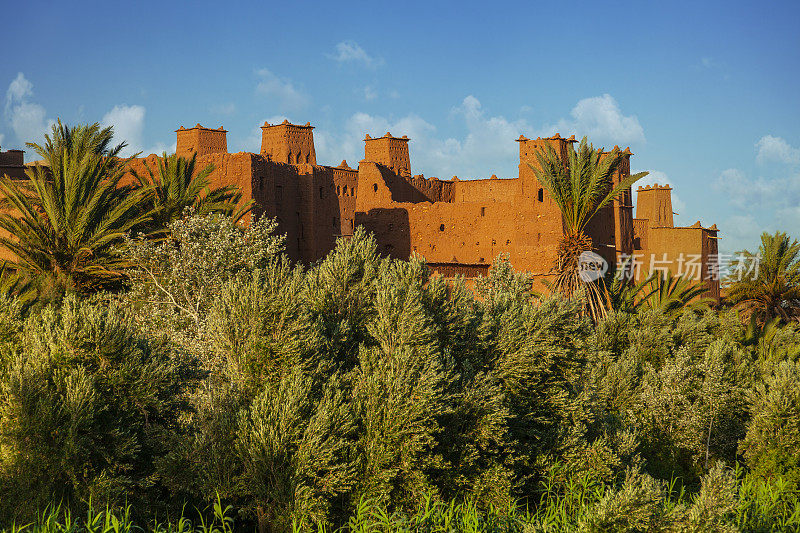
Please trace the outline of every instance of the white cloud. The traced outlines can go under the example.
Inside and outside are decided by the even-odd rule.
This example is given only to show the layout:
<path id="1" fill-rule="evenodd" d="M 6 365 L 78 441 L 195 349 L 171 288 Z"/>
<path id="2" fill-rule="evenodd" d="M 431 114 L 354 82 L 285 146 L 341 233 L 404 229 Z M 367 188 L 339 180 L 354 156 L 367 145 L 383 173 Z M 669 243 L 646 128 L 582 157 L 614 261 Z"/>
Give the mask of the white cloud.
<path id="1" fill-rule="evenodd" d="M 343 158 L 357 161 L 363 158 L 363 139 L 365 134 L 381 136 L 388 130 L 395 136 L 409 135 L 410 140 L 412 172 L 445 178 L 457 175 L 461 178 L 487 177 L 494 173 L 503 178 L 517 176 L 518 146 L 514 141 L 520 134 L 549 135 L 557 131 L 564 133 L 585 131 L 576 128 L 577 123 L 596 126 L 600 123 L 617 127 L 606 127 L 606 133 L 610 135 L 625 128 L 632 129 L 634 134 L 643 140 L 643 132 L 635 117 L 623 117 L 615 101 L 609 96 L 583 100 L 574 108 L 572 121 L 561 120 L 563 130 L 553 126 L 534 127 L 525 119 L 509 119 L 501 115 L 488 114 L 474 95 L 469 95 L 451 110 L 451 116 L 462 123 L 464 133 L 460 136 L 444 138 L 436 136 L 437 127 L 413 113 L 398 119 L 364 113 L 356 113 L 348 119 L 343 132 L 335 133 L 319 130 L 315 131 L 318 159 L 322 163 L 340 162 Z M 588 100 L 600 100 L 606 113 L 605 122 L 597 119 L 598 113 L 590 113 L 587 108 L 592 107 Z M 608 118 L 611 111 L 616 111 L 616 123 Z M 632 137 L 629 130 L 626 138 L 615 141 L 621 143 Z"/>
<path id="2" fill-rule="evenodd" d="M 719 192 L 734 210 L 734 214 L 721 226 L 729 237 L 729 241 L 720 244 L 728 251 L 735 251 L 743 248 L 754 249 L 758 247 L 758 236 L 764 231 L 788 230 L 800 224 L 800 174 L 794 173 L 776 177 L 764 177 L 751 178 L 740 169 L 732 168 L 723 171 L 713 184 L 714 189 Z"/>
<path id="3" fill-rule="evenodd" d="M 128 143 L 122 154 L 126 156 L 142 151 L 142 137 L 146 111 L 144 107 L 140 105 L 127 105 L 123 104 L 114 106 L 111 110 L 104 115 L 101 120 L 101 126 L 106 127 L 111 125 L 114 129 L 114 138 L 117 143 L 124 142 Z"/>
<path id="4" fill-rule="evenodd" d="M 6 93 L 5 114 L 20 144 L 27 142 L 43 142 L 44 136 L 55 121 L 47 118 L 45 109 L 42 105 L 29 101 L 33 96 L 33 84 L 20 72 L 10 84 Z"/>
<path id="5" fill-rule="evenodd" d="M 736 214 L 727 218 L 720 226 L 722 230 L 720 235 L 721 239 L 719 245 L 721 254 L 733 254 L 744 249 L 748 249 L 754 253 L 758 247 L 759 239 L 762 232 L 766 229 L 764 225 L 758 221 L 752 214 Z"/>
<path id="6" fill-rule="evenodd" d="M 793 174 L 783 177 L 771 178 L 760 176 L 758 178 L 752 179 L 739 169 L 731 168 L 722 172 L 713 185 L 716 190 L 724 194 L 726 199 L 735 207 L 745 209 L 773 210 L 800 204 L 800 174 Z"/>
<path id="7" fill-rule="evenodd" d="M 757 149 L 756 161 L 760 164 L 764 164 L 773 161 L 788 164 L 795 164 L 800 163 L 800 148 L 793 148 L 784 138 L 767 135 L 757 141 L 755 145 Z"/>
<path id="8" fill-rule="evenodd" d="M 162 142 L 158 142 L 146 148 L 144 141 L 144 132 L 146 109 L 140 105 L 130 105 L 123 104 L 115 106 L 103 116 L 100 122 L 102 127 L 112 126 L 114 130 L 114 137 L 115 143 L 125 142 L 127 145 L 120 154 L 127 157 L 140 152 L 142 157 L 152 154 L 175 153 L 176 149 L 176 143 L 169 145 Z"/>
<path id="9" fill-rule="evenodd" d="M 328 54 L 328 57 L 340 63 L 347 62 L 353 62 L 360 63 L 369 68 L 374 68 L 383 64 L 383 59 L 374 57 L 370 55 L 357 43 L 351 40 L 346 40 L 335 45 L 335 54 Z"/>
<path id="10" fill-rule="evenodd" d="M 376 99 L 378 95 L 377 92 L 374 87 L 370 86 L 366 86 L 364 89 L 364 96 L 365 100 L 370 101 Z"/>
<path id="11" fill-rule="evenodd" d="M 607 143 L 611 146 L 621 144 L 633 144 L 646 142 L 643 129 L 635 115 L 624 116 L 615 99 L 609 93 L 601 96 L 587 98 L 580 100 L 570 112 L 571 118 L 558 121 L 556 125 L 545 128 L 545 134 L 549 135 L 558 132 L 568 135 L 574 132 L 578 138 L 585 136 L 594 144 Z"/>
<path id="12" fill-rule="evenodd" d="M 267 97 L 276 101 L 278 107 L 288 110 L 295 110 L 304 108 L 309 103 L 309 98 L 288 79 L 279 77 L 266 68 L 262 68 L 255 71 L 256 76 L 259 80 L 256 87 L 256 93 Z"/>
<path id="13" fill-rule="evenodd" d="M 517 169 L 518 147 L 514 141 L 522 131 L 533 129 L 523 120 L 513 121 L 500 116 L 486 116 L 478 99 L 471 95 L 451 110 L 452 116 L 463 121 L 465 133 L 461 138 L 441 138 L 436 136 L 436 127 L 418 115 L 411 114 L 395 119 L 359 112 L 349 117 L 342 133 L 332 133 L 322 130 L 315 131 L 318 159 L 324 163 L 339 162 L 344 158 L 350 161 L 359 161 L 364 157 L 364 135 L 381 136 L 388 131 L 397 136 L 407 135 L 410 139 L 412 172 L 423 172 L 427 175 L 448 178 L 456 174 L 463 178 L 486 177 L 494 173 L 504 175 L 498 168 Z"/>
<path id="14" fill-rule="evenodd" d="M 23 73 L 19 72 L 14 80 L 10 84 L 7 90 L 6 99 L 6 105 L 5 109 L 8 113 L 12 104 L 21 102 L 33 96 L 33 85 L 30 81 L 26 79 Z"/>

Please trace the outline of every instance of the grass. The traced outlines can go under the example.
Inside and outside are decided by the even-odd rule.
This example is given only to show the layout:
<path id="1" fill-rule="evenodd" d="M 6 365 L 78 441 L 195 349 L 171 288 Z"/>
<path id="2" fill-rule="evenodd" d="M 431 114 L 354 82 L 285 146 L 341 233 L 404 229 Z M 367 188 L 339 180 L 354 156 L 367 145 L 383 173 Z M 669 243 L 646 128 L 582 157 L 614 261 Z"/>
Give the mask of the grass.
<path id="1" fill-rule="evenodd" d="M 391 512 L 374 501 L 360 500 L 346 524 L 337 528 L 324 524 L 293 524 L 292 533 L 310 532 L 323 533 L 509 533 L 564 532 L 581 530 L 600 531 L 638 531 L 638 528 L 608 529 L 586 528 L 593 518 L 600 503 L 612 494 L 612 488 L 585 477 L 565 480 L 562 484 L 546 480 L 536 508 L 480 509 L 471 501 L 438 501 L 429 496 L 423 499 L 414 513 Z M 84 518 L 79 519 L 71 511 L 58 505 L 50 506 L 32 523 L 0 528 L 1 533 L 231 533 L 242 530 L 253 531 L 255 527 L 252 522 L 234 520 L 235 510 L 218 499 L 204 512 L 196 512 L 194 521 L 184 512 L 177 520 L 163 521 L 153 520 L 145 526 L 134 523 L 130 506 L 114 509 L 108 507 L 98 510 L 89 505 Z M 756 532 L 800 531 L 800 495 L 781 478 L 767 479 L 740 476 L 737 490 L 738 504 L 733 514 L 726 519 L 731 531 Z M 680 506 L 690 507 L 694 500 L 682 488 L 678 490 L 674 482 L 663 488 L 667 496 L 660 504 L 660 517 L 668 517 Z M 680 529 L 676 523 L 659 530 L 670 531 Z"/>

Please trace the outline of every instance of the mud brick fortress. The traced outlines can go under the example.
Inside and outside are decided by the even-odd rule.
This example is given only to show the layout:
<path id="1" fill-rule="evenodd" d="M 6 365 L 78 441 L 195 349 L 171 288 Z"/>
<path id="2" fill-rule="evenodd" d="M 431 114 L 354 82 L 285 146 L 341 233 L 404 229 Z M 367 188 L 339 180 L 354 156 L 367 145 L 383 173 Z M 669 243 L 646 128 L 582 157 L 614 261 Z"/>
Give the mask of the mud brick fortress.
<path id="1" fill-rule="evenodd" d="M 343 160 L 337 167 L 317 164 L 311 124 L 297 125 L 285 121 L 280 124 L 263 123 L 260 153 L 228 153 L 225 130 L 198 126 L 178 129 L 176 151 L 179 156 L 197 155 L 199 169 L 211 164 L 215 167 L 210 177 L 214 185 L 237 185 L 245 201 L 254 200 L 253 216 L 277 217 L 278 231 L 287 235 L 287 254 L 294 259 L 312 263 L 332 251 L 337 238 L 350 236 L 358 225 L 375 234 L 380 254 L 404 259 L 415 253 L 424 257 L 432 269 L 448 277 L 460 274 L 469 278 L 487 274 L 494 257 L 507 252 L 515 269 L 529 271 L 540 281 L 550 276 L 563 226 L 559 209 L 539 183 L 529 165 L 537 165 L 535 152 L 548 145 L 565 158 L 569 144 L 576 142 L 573 136 L 529 139 L 522 135 L 516 140 L 519 146 L 519 178 L 441 179 L 412 174 L 408 138 L 387 134 L 375 137 L 366 134 L 364 159 L 354 169 Z M 632 257 L 637 279 L 652 270 L 667 270 L 705 280 L 710 296 L 719 298 L 719 282 L 711 277 L 717 262 L 717 227 L 703 228 L 699 222 L 689 227 L 674 227 L 670 186 L 638 187 L 635 217 L 630 188 L 593 218 L 587 230 L 595 251 L 613 265 L 622 257 Z M 23 177 L 22 151 L 0 152 L 0 174 Z M 617 181 L 630 174 L 630 150 L 626 148 Z M 139 169 L 146 160 L 153 167 L 157 156 L 151 155 L 132 162 Z"/>

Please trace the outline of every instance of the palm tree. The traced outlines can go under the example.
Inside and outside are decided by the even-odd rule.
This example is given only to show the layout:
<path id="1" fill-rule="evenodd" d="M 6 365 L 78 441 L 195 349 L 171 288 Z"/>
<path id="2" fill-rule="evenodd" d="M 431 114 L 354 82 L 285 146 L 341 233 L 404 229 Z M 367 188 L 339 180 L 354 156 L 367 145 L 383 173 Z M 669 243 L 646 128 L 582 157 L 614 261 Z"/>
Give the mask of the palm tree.
<path id="1" fill-rule="evenodd" d="M 772 235 L 765 232 L 761 237 L 761 243 L 757 255 L 745 250 L 739 253 L 739 258 L 731 263 L 731 274 L 728 278 L 728 301 L 749 315 L 755 315 L 759 322 L 764 323 L 776 318 L 786 322 L 800 318 L 800 243 L 783 232 L 777 232 Z M 758 268 L 749 268 L 757 264 Z"/>
<path id="2" fill-rule="evenodd" d="M 585 232 L 586 226 L 595 214 L 610 203 L 638 180 L 649 173 L 643 172 L 626 177 L 615 184 L 614 177 L 624 158 L 618 147 L 605 154 L 593 148 L 584 136 L 577 150 L 570 143 L 566 162 L 550 146 L 535 153 L 540 167 L 531 166 L 538 180 L 558 206 L 562 214 L 564 233 L 559 243 L 557 259 L 554 266 L 555 278 L 551 284 L 551 290 L 570 298 L 580 289 L 586 292 L 590 315 L 595 319 L 605 315 L 608 303 L 601 280 L 597 283 L 585 281 L 581 277 L 579 260 L 582 253 L 592 249 L 592 242 Z"/>
<path id="3" fill-rule="evenodd" d="M 628 278 L 627 274 L 630 270 L 633 259 L 629 258 L 619 265 L 610 282 L 606 281 L 606 298 L 609 310 L 624 313 L 636 313 L 647 301 L 655 289 L 652 286 L 653 275 L 639 282 L 635 282 Z"/>
<path id="4" fill-rule="evenodd" d="M 703 296 L 708 290 L 704 285 L 684 276 L 674 276 L 669 270 L 660 275 L 653 275 L 648 279 L 651 290 L 645 301 L 650 308 L 657 309 L 666 314 L 670 314 L 685 308 L 699 309 L 706 309 L 713 300 Z"/>
<path id="5" fill-rule="evenodd" d="M 32 277 L 42 277 L 59 292 L 70 288 L 86 291 L 113 286 L 121 281 L 124 260 L 114 251 L 124 234 L 144 221 L 148 214 L 142 210 L 143 194 L 133 186 L 120 186 L 119 182 L 125 173 L 129 159 L 121 159 L 119 155 L 125 144 L 111 146 L 113 131 L 111 127 L 101 129 L 98 124 L 69 127 L 59 122 L 52 127 L 52 137 L 47 134 L 44 145 L 27 143 L 46 163 L 26 170 L 27 180 L 20 182 L 4 177 L 0 178 L 0 193 L 6 198 L 6 212 L 0 214 L 0 228 L 11 235 L 0 237 L 0 243 L 17 257 L 9 266 Z"/>
<path id="6" fill-rule="evenodd" d="M 158 161 L 157 169 L 152 168 L 145 162 L 147 174 L 143 175 L 133 172 L 135 178 L 146 194 L 150 213 L 150 223 L 154 231 L 161 232 L 165 231 L 169 223 L 181 217 L 187 208 L 191 208 L 195 214 L 202 215 L 218 213 L 233 217 L 237 222 L 249 211 L 251 203 L 237 209 L 242 196 L 237 187 L 230 185 L 211 189 L 209 177 L 214 168 L 211 164 L 196 173 L 196 153 L 189 159 L 164 153 Z"/>
<path id="7" fill-rule="evenodd" d="M 0 265 L 0 299 L 16 299 L 20 304 L 21 309 L 24 311 L 36 300 L 38 291 L 30 279 L 23 276 L 19 273 L 8 267 L 7 261 L 3 261 Z"/>

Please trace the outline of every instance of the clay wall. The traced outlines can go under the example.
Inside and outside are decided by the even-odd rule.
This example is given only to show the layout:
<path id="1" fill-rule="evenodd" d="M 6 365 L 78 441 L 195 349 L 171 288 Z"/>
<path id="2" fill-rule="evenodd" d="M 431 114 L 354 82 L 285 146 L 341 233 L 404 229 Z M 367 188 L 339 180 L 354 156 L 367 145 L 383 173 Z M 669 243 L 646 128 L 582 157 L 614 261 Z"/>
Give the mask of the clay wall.
<path id="1" fill-rule="evenodd" d="M 493 177 L 489 179 L 459 180 L 453 182 L 454 197 L 453 201 L 458 202 L 507 202 L 514 201 L 521 196 L 521 182 L 518 178 L 506 179 L 500 179 Z"/>
<path id="2" fill-rule="evenodd" d="M 455 201 L 455 182 L 448 180 L 440 180 L 436 177 L 426 178 L 422 175 L 416 175 L 411 178 L 403 177 L 413 188 L 417 190 L 426 201 L 433 202 L 450 202 Z"/>
<path id="3" fill-rule="evenodd" d="M 271 125 L 266 121 L 262 127 L 262 143 L 260 153 L 276 162 L 295 164 L 304 164 L 317 165 L 313 137 L 313 127 L 308 123 L 304 125 L 294 125 L 285 120 L 282 124 Z"/>
<path id="4" fill-rule="evenodd" d="M 356 223 L 375 233 L 381 253 L 395 257 L 407 257 L 414 252 L 435 263 L 490 264 L 499 253 L 508 253 L 515 267 L 545 274 L 554 260 L 562 228 L 560 213 L 554 213 L 551 204 L 543 205 L 496 201 L 490 202 L 412 202 L 396 201 L 392 189 L 392 182 L 398 177 L 386 168 L 373 163 L 363 162 L 360 167 L 356 214 Z"/>
<path id="5" fill-rule="evenodd" d="M 667 185 L 661 186 L 655 184 L 652 186 L 639 186 L 637 189 L 637 195 L 636 218 L 641 219 L 648 219 L 652 227 L 674 227 L 671 197 L 671 188 Z"/>
<path id="6" fill-rule="evenodd" d="M 356 191 L 358 180 L 358 170 L 350 168 L 344 160 L 338 167 L 323 167 L 329 170 L 330 174 L 330 184 L 331 194 L 335 194 L 337 198 L 338 208 L 338 213 L 334 214 L 335 220 L 332 221 L 333 235 L 352 235 L 355 225 Z"/>
<path id="7" fill-rule="evenodd" d="M 7 151 L 0 151 L 0 176 L 7 176 L 13 179 L 25 179 L 24 150 L 9 150 Z"/>
<path id="8" fill-rule="evenodd" d="M 637 219 L 633 219 L 634 234 L 633 245 L 633 253 L 639 250 L 648 249 L 649 245 L 648 237 L 649 225 L 649 220 L 635 218 Z"/>
<path id="9" fill-rule="evenodd" d="M 227 148 L 226 131 L 221 127 L 217 129 L 204 128 L 199 123 L 195 127 L 187 129 L 182 126 L 179 130 L 176 130 L 176 152 L 180 157 L 190 158 L 194 152 L 198 157 L 216 153 L 227 153 Z"/>
<path id="10" fill-rule="evenodd" d="M 718 252 L 716 235 L 717 230 L 704 228 L 697 224 L 691 227 L 677 227 L 649 226 L 647 233 L 647 247 L 634 252 L 637 265 L 636 279 L 641 280 L 651 273 L 670 271 L 674 276 L 683 275 L 695 281 L 701 281 L 707 286 L 708 296 L 718 300 L 720 295 L 719 280 L 714 278 L 717 271 Z"/>
<path id="11" fill-rule="evenodd" d="M 367 135 L 365 139 L 365 156 L 364 160 L 384 165 L 400 175 L 410 177 L 411 171 L 410 158 L 408 144 L 409 139 L 405 136 L 400 138 L 394 137 L 388 132 L 382 137 L 374 138 Z"/>
<path id="12" fill-rule="evenodd" d="M 628 186 L 621 195 L 614 199 L 612 207 L 614 212 L 614 230 L 616 253 L 632 254 L 633 249 L 634 230 L 633 225 L 633 211 L 632 188 Z M 628 148 L 626 148 L 622 162 L 615 176 L 615 185 L 621 183 L 621 181 L 630 177 L 630 158 L 632 154 Z"/>
<path id="13" fill-rule="evenodd" d="M 0 167 L 7 166 L 20 166 L 24 165 L 24 150 L 12 150 L 4 151 L 0 150 Z"/>
<path id="14" fill-rule="evenodd" d="M 437 274 L 445 278 L 454 278 L 460 276 L 469 279 L 469 278 L 486 277 L 489 273 L 489 265 L 485 264 L 476 264 L 472 265 L 468 264 L 440 263 L 433 263 L 429 262 L 425 264 L 433 274 Z"/>

